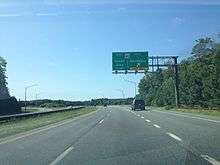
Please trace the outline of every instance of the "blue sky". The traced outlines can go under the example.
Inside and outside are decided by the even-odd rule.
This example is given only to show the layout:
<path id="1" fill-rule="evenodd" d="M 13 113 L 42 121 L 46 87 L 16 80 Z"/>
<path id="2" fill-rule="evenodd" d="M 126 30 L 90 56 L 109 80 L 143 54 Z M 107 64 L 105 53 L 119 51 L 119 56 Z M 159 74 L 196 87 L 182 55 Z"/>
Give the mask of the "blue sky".
<path id="1" fill-rule="evenodd" d="M 182 59 L 188 57 L 195 40 L 201 37 L 209 36 L 219 40 L 220 24 L 219 18 L 220 12 L 220 2 L 217 0 L 206 1 L 200 0 L 193 0 L 189 2 L 185 2 L 180 0 L 134 0 L 115 0 L 109 1 L 105 0 L 101 0 L 88 1 L 90 0 L 74 1 L 69 0 L 15 1 L 6 0 L 0 2 L 0 56 L 4 57 L 8 63 L 7 69 L 8 83 L 10 94 L 22 99 L 24 98 L 24 87 L 33 84 L 38 84 L 38 86 L 30 89 L 28 95 L 28 99 L 34 99 L 37 92 L 40 93 L 39 98 L 43 98 L 73 100 L 87 100 L 92 98 L 107 97 L 112 98 L 121 97 L 121 93 L 116 89 L 124 89 L 126 97 L 134 96 L 134 92 L 133 85 L 123 81 L 127 79 L 138 82 L 143 75 L 112 75 L 111 70 L 111 53 L 114 51 L 148 51 L 150 55 L 178 55 Z"/>

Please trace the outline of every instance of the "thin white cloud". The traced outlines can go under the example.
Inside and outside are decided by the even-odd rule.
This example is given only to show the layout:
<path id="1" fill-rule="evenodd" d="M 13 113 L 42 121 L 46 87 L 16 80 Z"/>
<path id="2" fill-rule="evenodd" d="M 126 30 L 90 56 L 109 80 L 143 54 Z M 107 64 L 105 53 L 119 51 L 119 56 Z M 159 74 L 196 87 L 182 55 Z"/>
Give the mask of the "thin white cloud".
<path id="1" fill-rule="evenodd" d="M 56 66 L 57 64 L 57 62 L 56 58 L 50 55 L 46 58 L 48 58 L 46 65 L 47 63 L 47 65 L 53 67 L 51 66 Z"/>
<path id="2" fill-rule="evenodd" d="M 0 17 L 20 17 L 29 15 L 27 14 L 11 14 L 7 13 L 7 14 L 2 13 L 2 15 L 0 12 Z M 54 16 L 58 16 L 60 14 L 56 13 L 37 13 L 33 15 L 37 16 L 42 17 Z"/>
<path id="3" fill-rule="evenodd" d="M 179 22 L 182 22 L 183 20 L 183 19 L 179 17 L 175 17 L 175 20 Z"/>
<path id="4" fill-rule="evenodd" d="M 176 4 L 191 5 L 220 5 L 220 1 L 218 0 L 153 0 L 155 1 L 148 0 L 147 2 L 151 3 L 162 4 Z"/>
<path id="5" fill-rule="evenodd" d="M 58 16 L 58 13 L 36 13 L 36 16 L 42 16 L 40 17 L 49 16 Z"/>
<path id="6" fill-rule="evenodd" d="M 168 40 L 167 38 L 167 42 L 171 42 L 169 43 L 173 42 L 173 39 L 169 38 Z"/>
<path id="7" fill-rule="evenodd" d="M 184 19 L 179 17 L 175 17 L 173 20 L 174 24 L 182 24 L 184 21 Z"/>
<path id="8" fill-rule="evenodd" d="M 47 64 L 50 66 L 56 66 L 57 64 L 53 61 L 51 61 Z"/>
<path id="9" fill-rule="evenodd" d="M 36 16 L 43 17 L 46 16 L 44 17 L 49 16 L 59 16 L 59 14 L 57 13 L 38 13 L 34 14 Z M 0 14 L 0 17 L 18 17 L 27 16 L 27 14 Z"/>
<path id="10" fill-rule="evenodd" d="M 73 50 L 75 51 L 79 51 L 79 48 L 78 47 L 74 47 Z"/>
<path id="11" fill-rule="evenodd" d="M 0 3 L 0 7 L 11 6 L 21 6 L 40 5 L 84 5 L 82 4 L 89 5 L 93 5 L 112 4 L 174 4 L 193 5 L 220 5 L 220 0 L 51 0 L 33 1 L 20 0 L 14 1 L 8 1 L 6 0 Z"/>
<path id="12" fill-rule="evenodd" d="M 127 10 L 125 7 L 121 7 L 116 10 L 119 12 L 123 12 Z"/>
<path id="13" fill-rule="evenodd" d="M 0 17 L 18 17 L 22 16 L 22 14 L 0 14 Z"/>
<path id="14" fill-rule="evenodd" d="M 133 4 L 131 3 L 140 4 L 190 4 L 213 5 L 220 5 L 220 1 L 218 0 L 45 0 L 44 3 L 49 4 L 55 4 L 53 5 L 62 4 L 67 5 L 84 4 L 104 4 Z"/>

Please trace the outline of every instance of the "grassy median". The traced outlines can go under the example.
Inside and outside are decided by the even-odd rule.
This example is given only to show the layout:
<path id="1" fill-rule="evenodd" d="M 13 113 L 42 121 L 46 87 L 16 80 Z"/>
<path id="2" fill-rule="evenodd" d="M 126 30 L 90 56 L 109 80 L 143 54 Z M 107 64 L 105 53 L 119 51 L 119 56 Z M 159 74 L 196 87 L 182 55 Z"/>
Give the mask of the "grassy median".
<path id="1" fill-rule="evenodd" d="M 80 109 L 54 113 L 42 115 L 37 117 L 31 117 L 22 119 L 18 119 L 9 121 L 7 121 L 0 123 L 0 138 L 3 138 L 7 136 L 12 135 L 37 128 L 51 124 L 59 122 L 64 120 L 69 119 L 85 114 L 95 111 L 97 109 L 94 107 L 87 107 Z"/>

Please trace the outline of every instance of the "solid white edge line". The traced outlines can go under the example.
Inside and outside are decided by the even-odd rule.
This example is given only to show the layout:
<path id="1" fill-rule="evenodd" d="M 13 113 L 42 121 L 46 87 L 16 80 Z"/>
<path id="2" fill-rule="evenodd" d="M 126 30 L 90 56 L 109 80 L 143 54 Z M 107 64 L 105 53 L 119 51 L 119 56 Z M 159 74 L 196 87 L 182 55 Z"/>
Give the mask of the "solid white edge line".
<path id="1" fill-rule="evenodd" d="M 168 135 L 176 140 L 181 141 L 183 140 L 177 136 L 176 135 L 169 132 L 167 132 Z"/>
<path id="2" fill-rule="evenodd" d="M 188 118 L 198 119 L 211 122 L 220 123 L 220 121 L 216 120 L 208 119 L 200 117 L 186 115 L 184 114 L 180 114 L 175 112 L 171 113 L 173 112 L 164 112 L 157 110 L 153 110 L 156 112 L 169 114 L 173 115 L 180 116 Z"/>
<path id="3" fill-rule="evenodd" d="M 98 123 L 100 124 L 105 120 L 103 119 Z"/>
<path id="4" fill-rule="evenodd" d="M 147 119 L 145 121 L 150 123 L 151 121 Z"/>
<path id="5" fill-rule="evenodd" d="M 20 139 L 23 138 L 36 134 L 47 130 L 61 126 L 67 124 L 71 122 L 73 122 L 73 120 L 69 120 L 71 121 L 67 121 L 62 123 L 56 124 L 55 122 L 55 124 L 45 128 L 37 130 L 33 132 L 19 136 L 20 137 L 17 137 L 7 140 L 0 142 L 0 145 L 15 141 Z"/>
<path id="6" fill-rule="evenodd" d="M 211 157 L 207 155 L 201 155 L 201 157 L 213 165 L 220 165 L 220 162 Z"/>
<path id="7" fill-rule="evenodd" d="M 70 146 L 72 147 L 70 147 L 57 157 L 54 161 L 49 164 L 51 165 L 57 165 L 66 155 L 74 149 L 74 147 Z"/>
<path id="8" fill-rule="evenodd" d="M 152 125 L 157 128 L 161 128 L 159 125 L 155 124 Z"/>

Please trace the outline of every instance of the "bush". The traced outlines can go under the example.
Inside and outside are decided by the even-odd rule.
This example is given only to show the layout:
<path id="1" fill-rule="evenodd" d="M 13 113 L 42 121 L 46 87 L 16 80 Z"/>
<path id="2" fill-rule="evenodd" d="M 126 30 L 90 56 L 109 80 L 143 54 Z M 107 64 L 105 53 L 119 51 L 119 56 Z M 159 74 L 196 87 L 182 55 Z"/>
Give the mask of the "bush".
<path id="1" fill-rule="evenodd" d="M 213 100 L 205 101 L 204 101 L 202 105 L 204 105 L 201 107 L 212 109 L 220 110 L 220 99 L 211 99 Z"/>
<path id="2" fill-rule="evenodd" d="M 45 108 L 52 108 L 61 107 L 65 107 L 65 104 L 60 103 L 62 104 L 58 103 L 43 103 L 45 104 L 41 104 L 40 107 Z"/>
<path id="3" fill-rule="evenodd" d="M 165 105 L 165 110 L 169 110 L 174 108 L 176 106 L 172 105 L 167 105 L 166 107 Z"/>
<path id="4" fill-rule="evenodd" d="M 21 107 L 19 103 L 15 97 L 11 97 L 7 99 L 1 99 L 0 102 L 0 115 L 7 115 L 21 113 Z"/>

